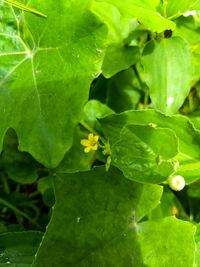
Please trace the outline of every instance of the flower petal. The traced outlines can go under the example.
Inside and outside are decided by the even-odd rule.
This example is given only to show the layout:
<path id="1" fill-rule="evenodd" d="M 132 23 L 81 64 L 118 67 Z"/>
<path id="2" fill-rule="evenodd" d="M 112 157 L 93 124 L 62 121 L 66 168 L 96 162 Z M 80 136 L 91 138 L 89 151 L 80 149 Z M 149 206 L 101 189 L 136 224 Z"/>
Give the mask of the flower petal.
<path id="1" fill-rule="evenodd" d="M 82 139 L 81 141 L 81 145 L 85 146 L 87 146 L 85 147 L 90 146 L 90 141 L 86 139 Z"/>
<path id="2" fill-rule="evenodd" d="M 93 148 L 90 146 L 89 146 L 85 148 L 84 151 L 86 153 L 91 152 L 89 151 Z"/>
<path id="3" fill-rule="evenodd" d="M 93 141 L 94 137 L 93 133 L 90 133 L 88 136 L 88 140 L 91 141 Z"/>
<path id="4" fill-rule="evenodd" d="M 98 145 L 96 144 L 91 147 L 93 151 L 94 150 L 97 150 L 98 149 Z"/>
<path id="5" fill-rule="evenodd" d="M 93 142 L 98 142 L 99 138 L 99 136 L 94 136 L 93 140 L 95 141 Z"/>

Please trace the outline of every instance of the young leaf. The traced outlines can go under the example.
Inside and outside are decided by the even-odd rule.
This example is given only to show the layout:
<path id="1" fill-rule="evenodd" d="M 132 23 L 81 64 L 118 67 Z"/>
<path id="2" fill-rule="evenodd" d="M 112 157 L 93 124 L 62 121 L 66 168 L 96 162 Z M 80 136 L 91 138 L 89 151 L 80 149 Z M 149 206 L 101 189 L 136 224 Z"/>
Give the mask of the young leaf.
<path id="1" fill-rule="evenodd" d="M 48 16 L 48 20 L 42 20 L 38 17 L 25 14 L 25 19 L 21 18 L 19 22 L 20 26 L 18 27 L 18 21 L 12 7 L 1 7 L 1 15 L 5 20 L 4 30 L 1 36 L 0 69 L 0 122 L 1 126 L 0 131 L 0 137 L 1 143 L 6 130 L 11 127 L 15 129 L 19 139 L 19 149 L 30 153 L 35 158 L 47 167 L 56 167 L 72 144 L 74 130 L 79 121 L 83 106 L 88 97 L 89 89 L 91 83 L 95 77 L 99 74 L 102 64 L 107 32 L 105 27 L 90 10 L 90 0 L 83 1 L 68 1 L 68 4 L 54 0 L 46 1 L 35 0 L 34 4 L 40 8 Z M 22 25 L 26 25 L 28 29 L 24 34 Z M 16 31 L 19 28 L 20 32 Z"/>
<path id="2" fill-rule="evenodd" d="M 153 104 L 155 108 L 167 114 L 171 115 L 177 112 L 183 103 L 190 90 L 193 77 L 193 70 L 191 50 L 189 44 L 183 39 L 179 37 L 174 37 L 167 39 L 162 39 L 160 42 L 154 41 L 149 42 L 146 46 L 143 53 L 142 62 L 144 69 L 144 78 L 146 82 L 150 89 L 150 96 Z"/>
<path id="3" fill-rule="evenodd" d="M 122 129 L 120 140 L 116 142 L 112 149 L 112 154 L 113 164 L 117 167 L 123 172 L 124 176 L 128 178 L 139 182 L 154 183 L 160 183 L 166 180 L 174 171 L 173 164 L 168 161 L 176 156 L 178 152 L 178 146 L 177 139 L 173 132 L 169 129 L 155 128 L 151 126 L 129 125 Z"/>
<path id="4" fill-rule="evenodd" d="M 30 12 L 43 17 L 47 17 L 46 15 L 32 8 L 28 7 L 21 3 L 16 1 L 10 0 L 0 0 L 11 5 L 18 8 L 28 12 Z"/>

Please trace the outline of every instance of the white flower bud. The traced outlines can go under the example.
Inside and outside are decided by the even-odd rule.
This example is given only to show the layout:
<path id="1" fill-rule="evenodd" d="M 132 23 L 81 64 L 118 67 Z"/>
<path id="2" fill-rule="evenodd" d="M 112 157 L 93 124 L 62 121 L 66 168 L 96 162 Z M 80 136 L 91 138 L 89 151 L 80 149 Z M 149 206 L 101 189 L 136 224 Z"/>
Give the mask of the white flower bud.
<path id="1" fill-rule="evenodd" d="M 168 182 L 169 185 L 172 190 L 177 191 L 181 191 L 184 187 L 185 185 L 185 181 L 183 177 L 178 175 L 174 176 L 169 177 Z"/>

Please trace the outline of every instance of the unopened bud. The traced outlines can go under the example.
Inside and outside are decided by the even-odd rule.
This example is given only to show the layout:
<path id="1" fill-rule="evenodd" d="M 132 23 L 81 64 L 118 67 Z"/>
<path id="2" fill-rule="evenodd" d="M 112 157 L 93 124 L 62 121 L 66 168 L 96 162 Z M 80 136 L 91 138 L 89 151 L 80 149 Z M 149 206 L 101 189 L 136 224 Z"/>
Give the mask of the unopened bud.
<path id="1" fill-rule="evenodd" d="M 184 188 L 185 184 L 185 181 L 183 177 L 178 175 L 170 177 L 169 176 L 168 183 L 169 185 L 172 190 L 176 191 L 180 191 Z"/>

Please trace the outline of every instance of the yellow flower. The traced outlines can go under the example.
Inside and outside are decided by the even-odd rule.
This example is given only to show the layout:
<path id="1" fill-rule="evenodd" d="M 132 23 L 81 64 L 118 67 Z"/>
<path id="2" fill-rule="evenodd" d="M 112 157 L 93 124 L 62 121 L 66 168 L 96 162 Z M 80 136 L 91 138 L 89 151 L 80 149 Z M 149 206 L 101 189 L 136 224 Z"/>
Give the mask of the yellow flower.
<path id="1" fill-rule="evenodd" d="M 91 133 L 88 135 L 88 139 L 85 139 L 81 140 L 81 144 L 86 147 L 84 150 L 85 153 L 87 153 L 91 151 L 92 150 L 97 150 L 98 148 L 98 144 L 99 136 L 94 136 L 93 133 Z"/>

